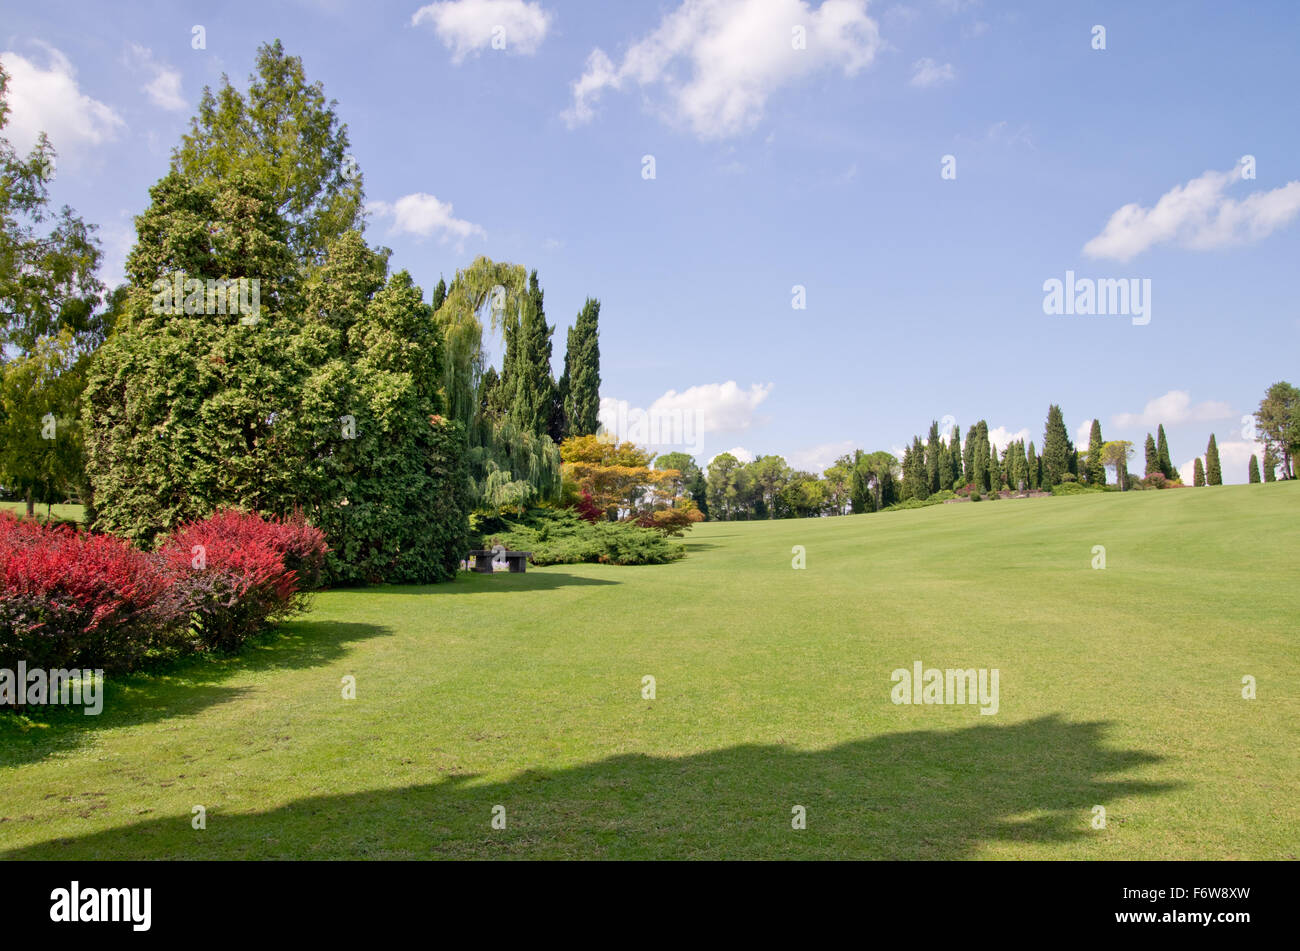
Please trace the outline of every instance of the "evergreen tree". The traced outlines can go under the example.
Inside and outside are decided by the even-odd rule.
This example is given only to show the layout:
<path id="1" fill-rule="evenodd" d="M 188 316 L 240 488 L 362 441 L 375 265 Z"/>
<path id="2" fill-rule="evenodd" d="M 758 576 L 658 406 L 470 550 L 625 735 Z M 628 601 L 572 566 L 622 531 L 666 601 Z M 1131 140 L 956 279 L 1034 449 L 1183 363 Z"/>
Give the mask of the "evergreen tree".
<path id="1" fill-rule="evenodd" d="M 1158 460 L 1161 472 L 1168 480 L 1177 477 L 1177 471 L 1172 465 L 1163 424 L 1159 424 L 1158 429 L 1157 445 L 1158 449 Z"/>
<path id="2" fill-rule="evenodd" d="M 974 451 L 977 444 L 977 427 L 973 425 L 968 428 L 962 455 L 963 467 L 962 478 L 965 483 L 972 483 L 975 479 Z"/>
<path id="3" fill-rule="evenodd" d="M 987 423 L 982 420 L 976 424 L 974 433 L 972 438 L 968 439 L 968 446 L 972 451 L 972 461 L 971 468 L 976 490 L 985 491 L 988 486 L 988 436 Z"/>
<path id="4" fill-rule="evenodd" d="M 1101 486 L 1106 484 L 1106 468 L 1102 458 L 1102 450 L 1103 442 L 1100 424 L 1098 419 L 1094 419 L 1091 426 L 1087 461 L 1087 479 L 1090 484 Z"/>
<path id="5" fill-rule="evenodd" d="M 960 430 L 958 426 L 954 425 L 949 446 L 950 470 L 948 477 L 948 487 L 952 488 L 955 483 L 963 482 L 963 456 L 960 438 Z"/>
<path id="6" fill-rule="evenodd" d="M 1205 485 L 1205 474 L 1203 465 L 1200 457 L 1196 457 L 1194 461 L 1194 478 L 1193 485 L 1196 487 L 1201 487 Z"/>
<path id="7" fill-rule="evenodd" d="M 1145 470 L 1144 475 L 1149 476 L 1157 472 L 1162 472 L 1155 440 L 1149 432 L 1146 436 L 1145 447 Z"/>
<path id="8" fill-rule="evenodd" d="M 1031 489 L 1035 489 L 1039 488 L 1039 462 L 1034 443 L 1031 441 L 1028 446 L 1027 455 L 1027 488 Z"/>
<path id="9" fill-rule="evenodd" d="M 1064 474 L 1069 471 L 1071 448 L 1061 409 L 1053 403 L 1049 408 L 1045 430 L 1042 460 L 1044 487 L 1049 488 L 1062 482 Z"/>
<path id="10" fill-rule="evenodd" d="M 938 422 L 933 420 L 927 437 L 924 456 L 925 466 L 925 472 L 928 494 L 939 491 L 941 487 L 940 482 L 940 441 Z"/>
<path id="11" fill-rule="evenodd" d="M 1259 463 L 1256 455 L 1252 454 L 1249 461 L 1249 483 L 1253 484 L 1257 484 L 1261 482 Z"/>
<path id="12" fill-rule="evenodd" d="M 1271 448 L 1266 446 L 1263 459 L 1263 481 L 1267 483 L 1275 482 L 1276 474 L 1277 459 Z"/>
<path id="13" fill-rule="evenodd" d="M 1000 491 L 1002 485 L 1005 480 L 1000 464 L 996 446 L 990 443 L 989 450 L 989 465 L 988 469 L 989 477 L 989 489 L 994 492 Z"/>
<path id="14" fill-rule="evenodd" d="M 432 308 L 435 312 L 441 307 L 447 296 L 447 286 L 445 280 L 440 276 L 438 283 L 434 288 L 432 302 Z"/>
<path id="15" fill-rule="evenodd" d="M 563 377 L 564 407 L 567 435 L 578 436 L 595 434 L 598 427 L 600 375 L 599 335 L 598 326 L 600 303 L 597 299 L 588 298 L 568 334 Z"/>
<path id="16" fill-rule="evenodd" d="M 502 377 L 506 382 L 506 393 L 510 400 L 509 417 L 520 430 L 539 436 L 549 434 L 554 410 L 555 384 L 551 374 L 552 333 L 554 329 L 545 322 L 544 296 L 535 270 L 530 273 L 528 290 L 518 325 L 512 335 L 508 335 L 506 360 L 510 371 Z"/>
<path id="17" fill-rule="evenodd" d="M 1206 484 L 1213 486 L 1222 485 L 1222 478 L 1219 454 L 1215 436 L 1212 432 L 1207 448 L 1206 457 Z"/>

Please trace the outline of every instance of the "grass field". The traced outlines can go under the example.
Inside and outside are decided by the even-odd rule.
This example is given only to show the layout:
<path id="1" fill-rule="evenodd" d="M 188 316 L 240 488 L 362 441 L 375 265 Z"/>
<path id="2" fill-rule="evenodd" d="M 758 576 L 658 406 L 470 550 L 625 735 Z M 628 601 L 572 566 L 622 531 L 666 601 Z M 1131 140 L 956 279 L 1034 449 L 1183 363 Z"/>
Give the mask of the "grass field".
<path id="1" fill-rule="evenodd" d="M 463 575 L 454 585 L 323 592 L 310 614 L 236 658 L 204 661 L 111 685 L 102 716 L 61 713 L 40 724 L 0 723 L 0 855 L 7 858 L 692 858 L 1295 859 L 1300 851 L 1300 583 L 1300 484 L 1276 484 L 937 506 L 915 511 L 829 519 L 700 524 L 689 536 L 686 560 L 656 567 L 561 566 L 502 576 Z M 894 705 L 890 672 L 919 660 L 929 667 L 998 668 L 1001 706 L 991 717 L 972 705 Z M 806 807 L 807 830 L 791 829 L 792 806 Z M 806 546 L 807 569 L 791 569 L 793 545 Z M 1242 699 L 1242 676 L 1257 678 L 1258 699 Z M 1091 568 L 1093 545 L 1106 546 L 1106 570 Z M 341 699 L 343 676 L 356 676 L 356 700 Z M 207 829 L 191 828 L 193 806 L 206 807 Z M 642 676 L 656 677 L 656 699 L 642 699 Z M 506 829 L 490 827 L 494 805 L 505 806 Z M 1093 806 L 1105 806 L 1107 827 L 1092 828 Z"/>

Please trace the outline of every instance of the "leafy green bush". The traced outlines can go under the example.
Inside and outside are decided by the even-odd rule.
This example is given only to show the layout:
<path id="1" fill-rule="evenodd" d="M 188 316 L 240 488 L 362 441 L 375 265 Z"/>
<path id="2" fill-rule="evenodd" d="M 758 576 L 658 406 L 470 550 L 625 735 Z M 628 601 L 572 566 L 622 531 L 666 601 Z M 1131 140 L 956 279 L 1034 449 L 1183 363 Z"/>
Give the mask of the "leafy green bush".
<path id="1" fill-rule="evenodd" d="M 1096 493 L 1105 491 L 1104 487 L 1098 486 L 1092 486 L 1075 482 L 1065 482 L 1051 487 L 1051 494 L 1054 496 L 1061 496 Z"/>
<path id="2" fill-rule="evenodd" d="M 587 522 L 569 509 L 531 509 L 519 517 L 496 516 L 477 519 L 470 547 L 481 549 L 492 547 L 487 543 L 492 540 L 511 550 L 532 551 L 532 563 L 538 565 L 592 563 L 623 565 L 663 564 L 684 556 L 684 546 L 666 540 L 659 532 L 628 522 Z"/>

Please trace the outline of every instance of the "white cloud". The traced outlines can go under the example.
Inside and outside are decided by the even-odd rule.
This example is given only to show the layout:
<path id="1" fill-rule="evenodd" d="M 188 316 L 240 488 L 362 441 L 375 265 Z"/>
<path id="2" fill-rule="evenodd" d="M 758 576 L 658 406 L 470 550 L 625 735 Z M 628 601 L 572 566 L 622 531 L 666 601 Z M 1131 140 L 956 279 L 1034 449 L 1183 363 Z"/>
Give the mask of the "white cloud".
<path id="1" fill-rule="evenodd" d="M 459 245 L 471 236 L 486 237 L 486 231 L 479 225 L 454 217 L 452 204 L 440 201 L 433 195 L 421 192 L 403 196 L 393 203 L 379 201 L 368 203 L 367 210 L 381 217 L 393 217 L 390 233 L 403 233 L 428 238 L 436 234 L 443 240 L 454 239 Z"/>
<path id="2" fill-rule="evenodd" d="M 1259 240 L 1286 225 L 1300 213 L 1300 181 L 1293 181 L 1272 191 L 1256 191 L 1239 201 L 1224 194 L 1229 187 L 1241 180 L 1241 165 L 1227 172 L 1208 171 L 1183 185 L 1176 186 L 1164 195 L 1149 209 L 1132 202 L 1115 211 L 1101 232 L 1084 245 L 1083 251 L 1088 256 L 1126 262 L 1155 245 L 1172 241 L 1194 250 L 1206 250 Z"/>
<path id="3" fill-rule="evenodd" d="M 786 458 L 789 465 L 795 469 L 819 473 L 834 463 L 836 459 L 847 454 L 851 454 L 856 447 L 852 439 L 838 442 L 827 443 L 790 453 Z"/>
<path id="4" fill-rule="evenodd" d="M 61 155 L 73 154 L 115 139 L 127 126 L 121 116 L 111 107 L 82 93 L 77 82 L 75 69 L 65 55 L 54 47 L 38 42 L 47 55 L 44 66 L 13 51 L 0 52 L 0 61 L 9 75 L 8 103 L 11 109 L 4 135 L 20 153 L 27 153 L 35 143 L 40 131 L 44 131 Z"/>
<path id="5" fill-rule="evenodd" d="M 661 89 L 666 100 L 659 107 L 671 121 L 684 123 L 702 139 L 723 138 L 751 130 L 762 119 L 769 96 L 786 85 L 820 70 L 838 69 L 849 78 L 871 64 L 882 45 L 877 24 L 866 14 L 867 0 L 826 0 L 814 11 L 805 0 L 685 0 L 675 11 L 668 13 L 651 33 L 631 45 L 618 66 L 600 48 L 591 51 L 583 75 L 572 84 L 573 103 L 561 116 L 571 128 L 593 119 L 595 106 L 606 89 Z M 804 48 L 798 48 L 796 30 L 803 30 Z"/>
<path id="6" fill-rule="evenodd" d="M 773 384 L 754 384 L 744 390 L 734 381 L 693 386 L 680 392 L 671 389 L 655 400 L 644 412 L 652 418 L 682 418 L 694 421 L 696 435 L 743 432 L 755 424 L 757 408 L 771 392 Z M 625 401 L 603 397 L 599 413 L 601 422 L 611 429 L 621 410 L 624 415 L 636 411 Z"/>
<path id="7" fill-rule="evenodd" d="M 188 104 L 181 94 L 181 75 L 179 70 L 156 60 L 151 50 L 138 44 L 131 43 L 128 51 L 127 62 L 132 69 L 149 72 L 153 77 L 141 88 L 155 106 L 170 111 L 180 111 L 188 108 Z"/>
<path id="8" fill-rule="evenodd" d="M 447 0 L 429 4 L 418 9 L 410 21 L 413 26 L 429 23 L 447 48 L 451 50 L 453 63 L 460 63 L 470 54 L 494 47 L 494 39 L 505 51 L 529 55 L 535 53 L 547 35 L 552 17 L 539 3 L 520 0 Z"/>
<path id="9" fill-rule="evenodd" d="M 913 63 L 913 74 L 910 81 L 911 85 L 921 88 L 928 88 L 940 85 L 955 79 L 955 71 L 951 63 L 939 64 L 931 58 L 922 58 Z"/>
<path id="10" fill-rule="evenodd" d="M 1015 432 L 1011 432 L 1004 427 L 1000 426 L 994 429 L 990 429 L 988 434 L 990 443 L 995 446 L 999 453 L 1011 442 L 1023 440 L 1027 444 L 1030 439 L 1029 430 L 1023 428 Z"/>
<path id="11" fill-rule="evenodd" d="M 1163 424 L 1167 426 L 1185 422 L 1199 422 L 1230 418 L 1234 415 L 1229 404 L 1219 401 L 1207 401 L 1193 405 L 1190 396 L 1186 391 L 1174 390 L 1148 402 L 1141 413 L 1119 413 L 1112 417 L 1113 423 L 1120 428 L 1141 427 L 1153 427 Z"/>

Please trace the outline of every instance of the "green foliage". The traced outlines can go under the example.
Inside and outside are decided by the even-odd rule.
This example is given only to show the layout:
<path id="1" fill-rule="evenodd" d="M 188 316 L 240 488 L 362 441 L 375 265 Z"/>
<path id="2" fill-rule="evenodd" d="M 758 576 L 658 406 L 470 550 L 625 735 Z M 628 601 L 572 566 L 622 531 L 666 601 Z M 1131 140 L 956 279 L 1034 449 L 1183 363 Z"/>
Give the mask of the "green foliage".
<path id="1" fill-rule="evenodd" d="M 1213 486 L 1222 485 L 1222 475 L 1219 454 L 1215 434 L 1212 433 L 1209 439 L 1206 454 L 1205 472 L 1206 484 Z"/>
<path id="2" fill-rule="evenodd" d="M 1064 481 L 1061 483 L 1050 487 L 1051 494 L 1054 496 L 1063 496 L 1106 491 L 1102 486 L 1092 486 L 1074 481 Z"/>
<path id="3" fill-rule="evenodd" d="M 206 86 L 189 130 L 173 153 L 171 167 L 185 182 L 217 184 L 246 175 L 259 186 L 273 212 L 288 222 L 287 241 L 295 256 L 304 264 L 319 264 L 334 241 L 350 230 L 361 230 L 364 193 L 361 171 L 347 153 L 349 144 L 346 125 L 338 121 L 333 100 L 327 100 L 320 82 L 308 84 L 300 58 L 286 54 L 279 40 L 260 46 L 246 96 L 234 88 L 224 76 L 221 88 L 215 93 Z"/>
<path id="4" fill-rule="evenodd" d="M 1268 475 L 1268 453 L 1273 456 L 1274 466 L 1281 465 L 1283 479 L 1295 479 L 1294 460 L 1300 452 L 1300 390 L 1283 380 L 1270 386 L 1260 404 L 1255 416 L 1260 439 L 1266 446 L 1265 481 L 1273 481 Z"/>
<path id="5" fill-rule="evenodd" d="M 1196 457 L 1194 461 L 1194 470 L 1193 483 L 1194 487 L 1201 487 L 1205 486 L 1206 482 L 1204 467 L 1200 457 Z"/>
<path id="6" fill-rule="evenodd" d="M 1063 477 L 1069 470 L 1071 447 L 1062 412 L 1059 406 L 1052 404 L 1049 408 L 1045 429 L 1042 457 L 1043 482 L 1046 487 L 1058 485 L 1063 481 Z"/>
<path id="7" fill-rule="evenodd" d="M 490 542 L 500 543 L 510 550 L 532 551 L 532 563 L 540 565 L 586 563 L 625 565 L 663 564 L 682 558 L 685 552 L 681 544 L 668 541 L 659 532 L 628 522 L 586 522 L 569 509 L 532 508 L 519 517 L 488 517 L 477 520 L 472 548 L 488 548 Z"/>
<path id="8" fill-rule="evenodd" d="M 1163 475 L 1163 471 L 1160 464 L 1158 450 L 1153 436 L 1148 432 L 1145 442 L 1145 466 L 1144 475 L 1147 476 L 1158 472 Z"/>
<path id="9" fill-rule="evenodd" d="M 1106 481 L 1106 465 L 1102 455 L 1103 440 L 1099 420 L 1094 419 L 1091 426 L 1086 468 L 1087 480 L 1090 484 L 1105 485 Z"/>
<path id="10" fill-rule="evenodd" d="M 565 436 L 578 436 L 595 434 L 598 427 L 600 372 L 599 335 L 598 326 L 600 307 L 599 300 L 588 298 L 568 333 L 562 386 L 564 390 L 563 403 L 566 426 Z"/>
<path id="11" fill-rule="evenodd" d="M 1270 447 L 1266 445 L 1263 461 L 1263 481 L 1267 483 L 1275 482 L 1276 477 L 1277 458 Z"/>
<path id="12" fill-rule="evenodd" d="M 1261 478 L 1259 464 L 1257 456 L 1252 454 L 1249 461 L 1248 476 L 1248 480 L 1250 484 L 1257 484 L 1261 482 Z"/>
<path id="13" fill-rule="evenodd" d="M 1163 425 L 1158 425 L 1157 443 L 1157 458 L 1160 471 L 1169 479 L 1176 478 L 1177 472 L 1171 461 L 1168 445 Z"/>

